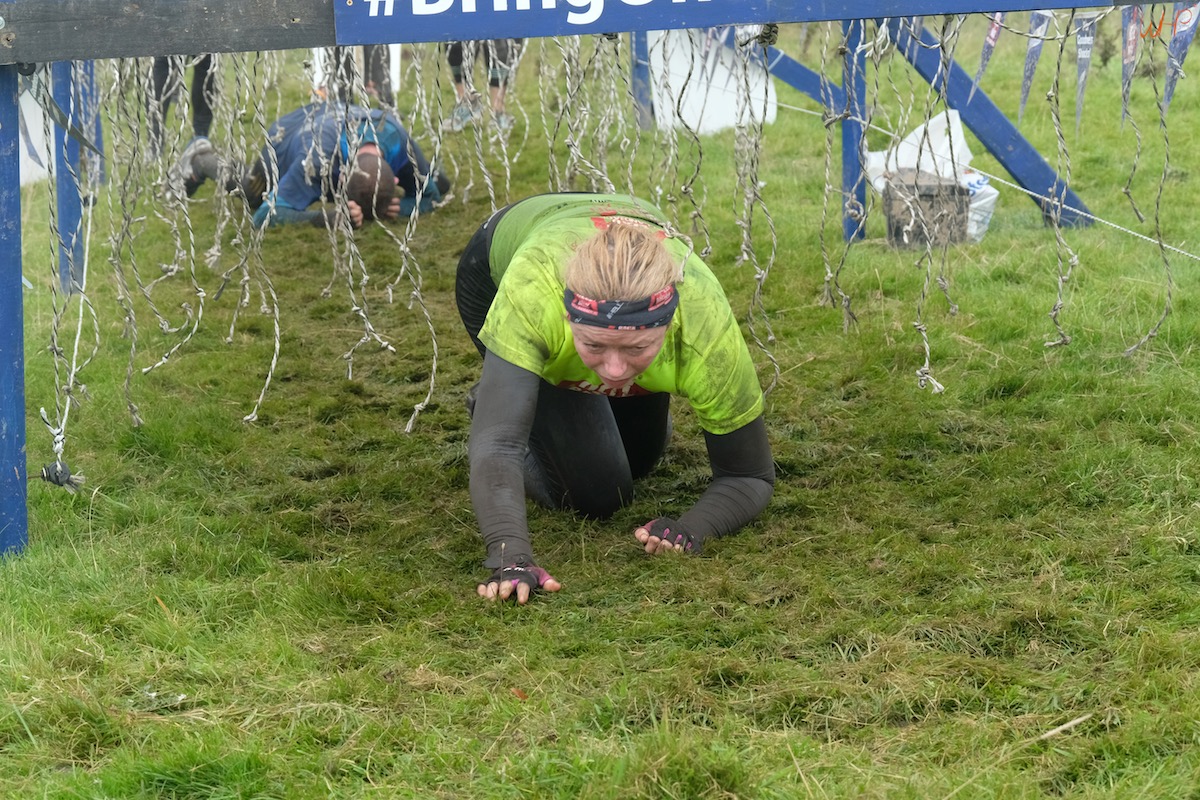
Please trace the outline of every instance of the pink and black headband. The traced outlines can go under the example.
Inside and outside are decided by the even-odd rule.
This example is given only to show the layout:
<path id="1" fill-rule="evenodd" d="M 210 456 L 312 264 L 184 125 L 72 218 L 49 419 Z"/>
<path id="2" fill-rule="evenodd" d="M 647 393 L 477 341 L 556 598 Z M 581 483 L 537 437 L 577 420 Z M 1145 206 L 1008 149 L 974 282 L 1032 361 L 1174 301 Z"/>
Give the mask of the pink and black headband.
<path id="1" fill-rule="evenodd" d="M 564 304 L 570 322 L 615 330 L 638 330 L 661 327 L 669 324 L 678 305 L 678 296 L 672 284 L 644 299 L 631 301 L 619 300 L 597 301 L 574 292 L 569 288 L 564 289 Z"/>

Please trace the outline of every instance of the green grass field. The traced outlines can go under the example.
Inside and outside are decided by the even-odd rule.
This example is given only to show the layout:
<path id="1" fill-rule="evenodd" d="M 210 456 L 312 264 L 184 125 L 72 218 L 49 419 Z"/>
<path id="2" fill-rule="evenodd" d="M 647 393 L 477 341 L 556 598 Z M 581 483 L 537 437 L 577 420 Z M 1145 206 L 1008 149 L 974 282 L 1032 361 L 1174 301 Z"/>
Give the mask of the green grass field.
<path id="1" fill-rule="evenodd" d="M 142 375 L 175 342 L 140 305 L 132 395 L 145 424 L 132 425 L 123 388 L 131 348 L 110 265 L 102 203 L 88 292 L 98 314 L 101 349 L 83 375 L 89 397 L 71 411 L 65 459 L 88 479 L 79 494 L 31 481 L 29 548 L 0 565 L 0 795 L 16 798 L 888 798 L 1200 798 L 1200 493 L 1194 437 L 1200 424 L 1194 259 L 1158 249 L 1154 207 L 1164 242 L 1190 251 L 1198 108 L 1194 82 L 1181 79 L 1169 117 L 1168 163 L 1148 75 L 1134 87 L 1134 116 L 1146 141 L 1132 191 L 1147 220 L 1137 221 L 1123 192 L 1134 156 L 1134 127 L 1120 124 L 1120 61 L 1098 58 L 1118 21 L 1109 16 L 1102 28 L 1079 136 L 1074 133 L 1074 61 L 1064 55 L 1061 106 L 1074 186 L 1096 215 L 1150 239 L 1104 225 L 1053 233 L 1032 201 L 1005 187 L 984 242 L 924 253 L 888 247 L 876 198 L 867 238 L 846 252 L 838 278 L 859 322 L 844 332 L 842 311 L 823 305 L 823 246 L 836 267 L 843 258 L 837 197 L 824 200 L 826 130 L 812 102 L 782 88 L 779 118 L 766 129 L 760 178 L 779 244 L 763 296 L 781 372 L 766 413 L 779 478 L 771 507 L 739 535 L 711 544 L 703 557 L 649 558 L 631 537 L 637 523 L 686 508 L 709 478 L 703 440 L 689 411 L 677 402 L 674 443 L 631 507 L 603 525 L 530 507 L 535 551 L 564 589 L 521 608 L 480 602 L 474 583 L 486 575 L 468 493 L 466 393 L 480 366 L 453 308 L 453 275 L 459 251 L 491 210 L 469 139 L 450 140 L 460 190 L 474 168 L 475 190 L 420 221 L 410 244 L 436 340 L 435 392 L 409 434 L 404 428 L 428 389 L 435 341 L 404 280 L 389 303 L 383 286 L 400 272 L 399 250 L 383 229 L 367 228 L 356 238 L 370 282 L 334 272 L 329 236 L 313 228 L 269 230 L 260 251 L 280 305 L 280 356 L 256 423 L 245 423 L 270 369 L 276 333 L 253 281 L 247 308 L 201 263 L 195 273 L 208 292 L 202 325 L 166 365 Z M 28 470 L 32 476 L 54 457 L 38 408 L 54 411 L 56 379 L 48 348 L 54 314 L 45 186 L 25 194 Z M 714 267 L 739 311 L 750 309 L 753 268 L 738 264 L 733 134 L 704 139 L 701 177 Z M 1054 165 L 1060 160 L 1047 92 L 1058 52 L 1049 44 L 1021 129 Z M 1002 37 L 982 88 L 1015 119 L 1025 40 Z M 547 190 L 547 137 L 532 129 L 510 171 L 508 200 Z M 174 257 L 169 227 L 152 217 L 134 241 L 139 265 L 149 275 Z M 185 273 L 155 288 L 155 302 L 176 323 L 196 295 Z M 187 208 L 198 252 L 212 244 L 216 203 L 210 186 Z M 350 378 L 343 356 L 364 334 L 355 297 L 396 352 L 360 347 Z M 540 124 L 535 50 L 515 91 L 532 124 Z M 1061 261 L 1077 256 L 1058 318 L 1072 342 L 1050 348 Z M 955 55 L 973 74 L 986 20 L 971 19 Z M 913 321 L 925 322 L 939 395 L 916 385 L 925 354 Z M 1172 311 L 1157 336 L 1126 357 L 1162 314 L 1170 285 Z M 761 214 L 753 230 L 761 264 L 772 247 Z M 999 174 L 996 163 L 973 138 L 974 167 Z M 799 28 L 786 27 L 780 46 L 799 50 Z M 906 73 L 888 61 L 891 78 L 908 96 Z M 226 233 L 223 269 L 239 252 Z M 752 346 L 766 385 L 771 362 Z M 942 273 L 958 314 L 934 284 Z"/>

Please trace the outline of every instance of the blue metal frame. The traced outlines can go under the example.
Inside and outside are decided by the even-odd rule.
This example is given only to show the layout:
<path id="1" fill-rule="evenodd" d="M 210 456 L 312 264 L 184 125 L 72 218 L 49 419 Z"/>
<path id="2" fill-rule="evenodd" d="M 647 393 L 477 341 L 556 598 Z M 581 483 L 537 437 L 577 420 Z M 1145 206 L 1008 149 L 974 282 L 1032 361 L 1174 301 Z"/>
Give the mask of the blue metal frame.
<path id="1" fill-rule="evenodd" d="M 861 166 L 866 158 L 866 140 L 864 127 L 866 94 L 865 69 L 865 57 L 860 54 L 866 20 L 843 21 L 844 42 L 847 53 L 844 59 L 843 74 L 846 116 L 842 122 L 842 162 L 844 198 L 843 217 L 843 232 L 845 241 L 864 238 L 865 234 L 867 190 L 867 181 Z"/>
<path id="2" fill-rule="evenodd" d="M 14 553 L 24 548 L 28 538 L 24 373 L 24 337 L 21 247 L 20 160 L 18 125 L 19 103 L 18 73 L 15 66 L 0 66 L 0 190 L 0 291 L 0 354 L 0 556 Z"/>
<path id="3" fill-rule="evenodd" d="M 631 34 L 632 65 L 631 70 L 631 87 L 634 99 L 638 125 L 643 131 L 652 128 L 654 116 L 650 74 L 649 50 L 648 37 L 646 31 L 639 31 Z"/>
<path id="4" fill-rule="evenodd" d="M 83 264 L 82 215 L 82 202 L 80 186 L 86 180 L 80 173 L 80 144 L 61 127 L 56 125 L 50 143 L 53 151 L 59 238 L 59 275 L 63 294 L 70 294 L 75 284 L 82 284 Z M 56 103 L 66 113 L 71 124 L 78 126 L 80 121 L 82 94 L 79 90 L 79 82 L 74 79 L 74 62 L 56 62 L 51 65 L 51 92 Z"/>
<path id="5" fill-rule="evenodd" d="M 922 29 L 920 47 L 916 44 L 908 28 L 896 18 L 888 21 L 890 36 L 918 73 L 936 89 L 944 92 L 949 107 L 958 111 L 963 122 L 1022 188 L 1031 193 L 1047 222 L 1055 221 L 1066 227 L 1089 226 L 1094 221 L 1085 203 L 1059 176 L 981 89 L 971 93 L 974 80 L 955 61 L 950 63 L 948 74 L 944 75 L 936 39 Z M 847 47 L 843 75 L 844 87 L 837 87 L 812 70 L 773 47 L 767 50 L 767 68 L 773 76 L 824 105 L 831 114 L 846 113 L 842 126 L 843 189 L 846 206 L 842 224 L 846 241 L 863 237 L 864 231 L 856 209 L 865 206 L 866 182 L 859 155 L 866 142 L 861 122 L 865 111 L 865 60 L 856 54 L 863 35 L 863 21 L 843 22 Z"/>
<path id="6" fill-rule="evenodd" d="M 774 47 L 768 47 L 766 51 L 766 67 L 773 76 L 817 101 L 830 110 L 846 108 L 845 92 L 841 86 L 823 78 L 816 72 Z"/>
<path id="7" fill-rule="evenodd" d="M 346 45 L 561 35 L 715 26 L 732 24 L 801 22 L 843 19 L 850 15 L 874 18 L 893 4 L 879 0 L 851 3 L 846 0 L 648 0 L 603 3 L 549 0 L 509 0 L 411 0 L 410 8 L 423 10 L 423 20 L 403 13 L 404 0 L 363 0 L 357 3 L 333 3 L 332 23 L 337 44 Z M 21 262 L 18 72 L 0 53 L 0 554 L 22 549 L 27 540 L 23 300 Z M 946 83 L 946 94 L 965 122 L 1026 189 L 1061 197 L 1061 224 L 1087 224 L 1086 208 L 981 93 L 967 104 L 971 78 L 955 66 Z M 862 64 L 846 64 L 845 87 L 837 93 L 772 48 L 768 55 L 774 75 L 832 107 L 862 109 Z M 843 182 L 849 196 L 865 203 L 865 186 L 855 154 L 863 142 L 860 113 L 843 125 Z M 977 12 L 979 0 L 908 0 L 902 12 L 907 16 Z M 1005 11 L 1074 7 L 1078 0 L 1006 0 Z M 169 55 L 153 36 L 123 39 L 130 55 Z M 929 69 L 930 51 L 917 47 L 904 48 L 907 34 L 900 32 L 901 47 L 925 77 L 932 81 L 937 69 Z M 635 96 L 649 101 L 648 73 L 636 73 L 645 55 L 635 46 Z M 81 35 L 78 56 L 57 54 L 54 58 L 96 58 L 100 50 Z M 861 235 L 861 225 L 852 220 L 845 223 L 846 236 Z M 848 23 L 847 33 L 861 37 L 862 23 Z M 78 190 L 64 191 L 60 185 L 59 198 L 79 197 Z M 13 0 L 0 0 L 0 12 L 14 7 Z M 1110 0 L 1098 5 L 1127 6 L 1126 0 Z M 156 15 L 143 15 L 147 26 L 158 24 Z M 79 240 L 73 235 L 70 244 L 72 254 Z"/>
<path id="8" fill-rule="evenodd" d="M 1068 227 L 1090 226 L 1094 220 L 1083 201 L 1057 174 L 983 91 L 978 91 L 971 97 L 973 77 L 955 62 L 951 61 L 948 73 L 943 71 L 936 39 L 926 31 L 921 31 L 920 41 L 924 46 L 915 45 L 910 31 L 894 19 L 889 21 L 889 31 L 898 48 L 922 76 L 936 89 L 943 92 L 949 106 L 959 112 L 962 121 L 1023 189 L 1035 195 L 1034 200 L 1040 207 L 1046 220 Z"/>

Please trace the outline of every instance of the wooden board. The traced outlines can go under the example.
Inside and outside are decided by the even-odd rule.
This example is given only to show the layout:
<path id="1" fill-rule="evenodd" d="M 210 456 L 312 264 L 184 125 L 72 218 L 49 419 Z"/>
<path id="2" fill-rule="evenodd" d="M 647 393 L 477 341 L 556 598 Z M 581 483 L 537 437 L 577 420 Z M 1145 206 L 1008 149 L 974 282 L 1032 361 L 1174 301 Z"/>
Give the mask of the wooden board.
<path id="1" fill-rule="evenodd" d="M 332 46 L 335 42 L 333 0 L 152 0 L 11 0 L 0 3 L 0 17 L 5 21 L 0 31 L 0 64 L 163 55 L 189 55 L 207 52 L 239 52 Z"/>

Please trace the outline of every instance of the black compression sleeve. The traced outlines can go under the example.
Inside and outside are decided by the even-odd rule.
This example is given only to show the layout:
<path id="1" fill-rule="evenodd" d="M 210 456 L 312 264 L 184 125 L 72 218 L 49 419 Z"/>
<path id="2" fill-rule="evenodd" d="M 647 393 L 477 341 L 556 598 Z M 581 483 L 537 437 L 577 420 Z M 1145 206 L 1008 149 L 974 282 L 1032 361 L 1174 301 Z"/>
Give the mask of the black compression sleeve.
<path id="1" fill-rule="evenodd" d="M 714 480 L 692 508 L 678 519 L 690 532 L 701 540 L 733 533 L 754 519 L 767 505 L 772 495 L 775 473 L 763 416 L 730 433 L 721 435 L 704 433 Z"/>
<path id="2" fill-rule="evenodd" d="M 486 566 L 495 568 L 524 559 L 533 560 L 526 515 L 523 465 L 536 408 L 540 379 L 537 375 L 514 365 L 489 352 L 484 357 L 484 365 L 473 414 L 469 445 L 471 499 L 487 552 Z"/>

